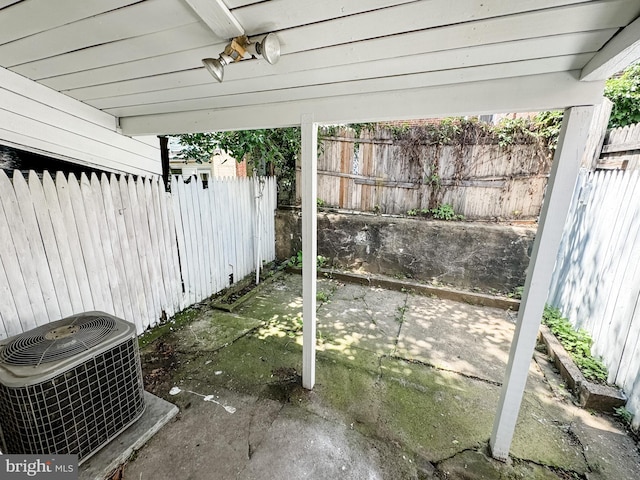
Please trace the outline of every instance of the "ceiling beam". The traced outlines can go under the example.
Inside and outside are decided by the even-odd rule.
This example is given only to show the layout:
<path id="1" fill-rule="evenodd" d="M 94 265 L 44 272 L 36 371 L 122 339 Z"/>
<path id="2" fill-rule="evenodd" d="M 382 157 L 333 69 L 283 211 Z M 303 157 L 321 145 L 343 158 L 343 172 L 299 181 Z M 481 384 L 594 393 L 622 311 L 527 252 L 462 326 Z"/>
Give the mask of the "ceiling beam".
<path id="1" fill-rule="evenodd" d="M 584 81 L 605 80 L 626 67 L 640 58 L 640 16 L 636 20 L 624 28 L 607 43 L 583 68 L 580 76 L 580 80 Z"/>
<path id="2" fill-rule="evenodd" d="M 244 35 L 245 31 L 238 21 L 227 7 L 222 0 L 184 0 L 210 29 L 218 37 L 222 39 L 230 39 L 239 36 Z"/>
<path id="3" fill-rule="evenodd" d="M 253 106 L 127 117 L 120 118 L 123 133 L 130 135 L 181 133 L 285 127 L 299 125 L 301 113 L 312 112 L 317 123 L 335 124 L 421 118 L 438 118 L 450 116 L 488 114 L 502 112 L 537 111 L 570 106 L 596 104 L 600 103 L 605 82 L 582 82 L 578 80 L 579 70 L 574 71 L 518 77 L 517 82 L 512 78 L 507 78 L 389 92 L 381 92 L 272 103 Z"/>

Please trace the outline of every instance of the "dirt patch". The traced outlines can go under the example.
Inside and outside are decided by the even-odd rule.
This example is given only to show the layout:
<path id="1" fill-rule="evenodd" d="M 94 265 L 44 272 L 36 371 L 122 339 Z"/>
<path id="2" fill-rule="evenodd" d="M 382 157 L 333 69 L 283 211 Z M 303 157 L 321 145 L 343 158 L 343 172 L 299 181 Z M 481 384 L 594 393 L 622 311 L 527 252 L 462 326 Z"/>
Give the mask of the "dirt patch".
<path id="1" fill-rule="evenodd" d="M 234 303 L 239 299 L 253 290 L 258 285 L 254 282 L 251 283 L 238 290 L 233 292 L 227 296 L 224 297 L 218 300 L 217 303 L 226 304 L 230 305 Z"/>
<path id="2" fill-rule="evenodd" d="M 163 340 L 158 340 L 149 346 L 145 351 L 141 352 L 141 358 L 144 388 L 149 392 L 158 396 L 165 396 L 171 386 L 171 376 L 177 365 L 176 354 L 174 345 Z"/>
<path id="3" fill-rule="evenodd" d="M 265 396 L 282 403 L 291 403 L 292 398 L 299 399 L 307 396 L 309 392 L 302 387 L 302 377 L 294 368 L 288 367 L 279 367 L 272 371 L 273 382 L 269 384 L 265 390 Z"/>

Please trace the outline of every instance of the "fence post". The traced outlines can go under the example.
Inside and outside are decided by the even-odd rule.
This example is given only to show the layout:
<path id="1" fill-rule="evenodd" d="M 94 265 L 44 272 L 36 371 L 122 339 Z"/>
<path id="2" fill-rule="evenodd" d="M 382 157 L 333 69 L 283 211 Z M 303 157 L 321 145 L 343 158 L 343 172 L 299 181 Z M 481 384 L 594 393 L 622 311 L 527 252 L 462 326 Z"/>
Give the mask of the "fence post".
<path id="1" fill-rule="evenodd" d="M 608 98 L 603 97 L 601 104 L 595 107 L 593 116 L 589 130 L 589 134 L 581 162 L 581 166 L 591 171 L 596 169 L 602 150 L 612 109 L 613 104 Z"/>

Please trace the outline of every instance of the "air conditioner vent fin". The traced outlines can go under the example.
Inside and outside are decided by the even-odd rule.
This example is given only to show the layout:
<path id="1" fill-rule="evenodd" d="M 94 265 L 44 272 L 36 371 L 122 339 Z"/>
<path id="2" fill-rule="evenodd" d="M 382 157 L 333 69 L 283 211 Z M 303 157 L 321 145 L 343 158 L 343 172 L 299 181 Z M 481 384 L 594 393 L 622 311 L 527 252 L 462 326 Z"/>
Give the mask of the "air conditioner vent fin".
<path id="1" fill-rule="evenodd" d="M 23 334 L 16 336 L 4 349 L 0 350 L 0 361 L 9 365 L 36 366 L 45 363 L 63 360 L 78 354 L 100 344 L 116 327 L 116 323 L 112 317 L 91 315 L 83 316 L 74 317 L 73 323 L 63 322 L 58 321 L 43 325 Z"/>

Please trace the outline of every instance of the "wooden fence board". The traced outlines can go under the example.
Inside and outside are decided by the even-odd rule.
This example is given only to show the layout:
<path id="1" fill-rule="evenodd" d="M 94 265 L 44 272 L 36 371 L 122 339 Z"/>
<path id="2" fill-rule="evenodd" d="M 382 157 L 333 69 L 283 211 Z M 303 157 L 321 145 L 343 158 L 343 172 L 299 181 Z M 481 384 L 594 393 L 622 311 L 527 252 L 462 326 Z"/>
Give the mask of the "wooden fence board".
<path id="1" fill-rule="evenodd" d="M 171 271 L 171 266 L 169 262 L 169 247 L 167 244 L 167 237 L 168 229 L 165 225 L 165 218 L 160 207 L 160 199 L 165 196 L 165 193 L 160 191 L 160 179 L 156 178 L 151 180 L 150 184 L 151 188 L 151 198 L 149 207 L 153 212 L 154 217 L 156 220 L 156 233 L 158 249 L 158 259 L 162 280 L 161 286 L 165 302 L 164 306 L 164 310 L 165 315 L 171 317 L 175 312 L 176 300 L 174 290 L 175 286 L 173 280 L 175 273 Z"/>
<path id="2" fill-rule="evenodd" d="M 59 205 L 64 224 L 62 228 L 66 233 L 67 240 L 69 243 L 71 257 L 73 261 L 74 269 L 80 291 L 83 304 L 83 309 L 89 311 L 101 308 L 96 303 L 92 291 L 92 287 L 90 283 L 87 268 L 83 256 L 81 243 L 73 209 L 69 188 L 67 180 L 61 172 L 57 172 L 55 182 L 55 192 L 51 196 L 57 195 L 59 201 Z"/>
<path id="3" fill-rule="evenodd" d="M 159 179 L 158 184 L 158 207 L 162 221 L 162 228 L 164 232 L 164 249 L 166 256 L 168 271 L 167 287 L 171 296 L 171 309 L 166 313 L 171 316 L 183 308 L 181 301 L 182 295 L 181 274 L 180 272 L 177 245 L 176 229 L 174 228 L 175 222 L 173 215 L 172 194 L 164 192 L 165 186 Z"/>
<path id="4" fill-rule="evenodd" d="M 328 205 L 346 209 L 396 214 L 402 214 L 412 209 L 428 209 L 443 203 L 451 203 L 455 210 L 469 218 L 536 219 L 539 213 L 551 161 L 538 145 L 512 145 L 506 148 L 495 145 L 472 144 L 464 145 L 420 145 L 410 148 L 394 142 L 390 131 L 362 132 L 362 138 L 354 139 L 352 131 L 346 130 L 324 139 L 318 161 L 318 197 Z"/>
<path id="5" fill-rule="evenodd" d="M 58 188 L 49 173 L 45 172 L 43 176 L 42 185 L 44 194 L 49 211 L 57 246 L 70 296 L 71 305 L 74 313 L 93 309 L 93 304 L 84 266 L 76 254 L 80 249 L 75 229 L 68 231 L 67 224 L 58 192 Z"/>
<path id="6" fill-rule="evenodd" d="M 17 310 L 12 292 L 9 286 L 9 282 L 0 257 L 0 294 L 3 300 L 0 304 L 0 340 L 23 332 L 19 320 L 19 314 Z"/>
<path id="7" fill-rule="evenodd" d="M 132 299 L 133 291 L 128 288 L 123 257 L 124 257 L 119 239 L 119 235 L 116 217 L 116 211 L 113 200 L 111 187 L 107 175 L 103 173 L 100 178 L 99 183 L 96 187 L 102 197 L 103 207 L 100 212 L 104 214 L 104 219 L 103 230 L 105 238 L 103 244 L 110 246 L 111 259 L 115 271 L 112 275 L 112 290 L 115 286 L 119 291 L 120 297 L 120 301 L 116 306 L 116 315 L 129 321 L 135 323 L 136 313 L 135 315 L 132 306 L 134 302 Z M 92 175 L 92 182 L 95 180 Z M 121 307 L 121 311 L 117 310 Z"/>
<path id="8" fill-rule="evenodd" d="M 45 246 L 37 220 L 36 214 L 27 183 L 22 175 L 19 171 L 14 171 L 13 180 L 13 186 L 19 210 L 19 214 L 22 218 L 23 224 L 25 230 L 26 238 L 32 257 L 28 259 L 28 263 L 33 263 L 36 273 L 38 281 L 38 286 L 41 292 L 46 310 L 46 315 L 39 319 L 38 324 L 46 323 L 49 318 L 57 318 L 61 316 L 61 312 L 48 260 L 45 251 Z M 63 275 L 61 281 L 64 281 Z M 55 269 L 55 262 L 53 263 Z"/>
<path id="9" fill-rule="evenodd" d="M 0 229 L 7 230 L 3 233 L 1 242 L 3 253 L 2 261 L 8 269 L 7 275 L 13 291 L 13 281 L 17 281 L 16 291 L 20 296 L 20 302 L 26 302 L 25 306 L 19 306 L 21 322 L 25 325 L 35 326 L 43 323 L 47 317 L 43 295 L 39 288 L 38 278 L 35 265 L 31 261 L 31 254 L 26 232 L 23 224 L 15 195 L 11 182 L 4 172 L 0 173 L 0 202 L 4 211 L 6 225 L 0 225 Z"/>
<path id="10" fill-rule="evenodd" d="M 198 179 L 186 185 L 181 177 L 172 179 L 172 195 L 163 191 L 158 180 L 100 175 L 81 175 L 80 179 L 58 173 L 54 181 L 46 171 L 41 180 L 31 171 L 28 184 L 20 172 L 16 172 L 12 182 L 2 170 L 0 174 L 0 296 L 0 338 L 12 336 L 61 317 L 92 310 L 102 310 L 134 322 L 139 333 L 178 311 L 219 291 L 229 285 L 229 273 L 233 272 L 236 282 L 256 268 L 257 254 L 269 261 L 275 258 L 274 212 L 276 201 L 276 183 L 272 177 L 261 183 L 256 179 L 216 180 L 206 190 Z M 263 189 L 263 215 L 258 218 L 255 192 L 260 184 Z"/>
<path id="11" fill-rule="evenodd" d="M 120 293 L 117 288 L 111 288 L 111 278 L 115 275 L 112 261 L 108 267 L 109 248 L 102 241 L 104 224 L 105 220 L 100 218 L 100 210 L 99 205 L 103 206 L 102 197 L 96 198 L 96 192 L 91 184 L 87 175 L 83 173 L 80 177 L 80 189 L 81 195 L 77 196 L 82 202 L 82 213 L 87 222 L 85 223 L 88 233 L 88 240 L 93 251 L 88 254 L 95 256 L 94 257 L 96 264 L 96 271 L 94 275 L 99 278 L 100 297 L 103 303 L 99 309 L 111 314 L 115 314 L 118 309 L 115 304 L 122 301 L 120 297 Z"/>
<path id="12" fill-rule="evenodd" d="M 68 316 L 83 309 L 77 282 L 71 287 L 67 272 L 73 272 L 73 266 L 70 258 L 63 259 L 63 255 L 59 249 L 49 208 L 46 200 L 42 183 L 34 171 L 30 171 L 28 179 L 29 194 L 32 201 L 48 264 L 49 271 L 51 275 L 59 309 L 59 315 L 63 317 Z M 63 262 L 67 263 L 66 267 Z"/>
<path id="13" fill-rule="evenodd" d="M 69 174 L 67 185 L 71 209 L 73 213 L 81 250 L 77 252 L 84 262 L 94 304 L 96 310 L 113 312 L 113 303 L 111 298 L 107 296 L 109 287 L 104 265 L 104 258 L 98 258 L 102 254 L 94 243 L 92 228 L 93 224 L 88 217 L 87 210 L 85 204 L 90 208 L 94 207 L 87 194 L 83 196 L 81 185 L 73 174 Z"/>
<path id="14" fill-rule="evenodd" d="M 156 217 L 156 213 L 153 207 L 154 201 L 152 191 L 152 179 L 147 179 L 143 181 L 139 180 L 142 185 L 145 201 L 146 209 L 144 209 L 149 230 L 149 239 L 151 247 L 150 254 L 147 260 L 151 266 L 152 276 L 152 280 L 157 288 L 158 298 L 155 312 L 158 317 L 166 316 L 167 306 L 168 302 L 165 287 L 165 282 L 162 270 L 161 252 L 159 246 L 159 241 L 158 236 L 162 234 L 159 228 L 159 222 Z M 154 324 L 159 319 L 155 318 Z"/>
<path id="15" fill-rule="evenodd" d="M 640 171 L 599 171 L 594 173 L 581 172 L 574 194 L 557 259 L 549 294 L 549 303 L 558 307 L 575 325 L 588 329 L 594 340 L 593 353 L 602 357 L 609 370 L 609 380 L 623 387 L 630 400 L 627 406 L 636 416 L 635 424 L 640 424 L 640 345 L 640 205 L 637 201 L 640 190 Z M 627 135 L 628 129 L 615 135 Z"/>
<path id="16" fill-rule="evenodd" d="M 118 178 L 113 174 L 109 181 L 115 212 L 118 238 L 122 254 L 125 273 L 126 284 L 131 296 L 131 308 L 134 315 L 133 320 L 139 333 L 145 330 L 145 323 L 144 319 L 148 318 L 147 303 L 146 297 L 148 293 L 144 287 L 141 267 L 137 252 L 133 214 L 129 197 L 127 183 L 125 177 Z"/>
<path id="17" fill-rule="evenodd" d="M 0 263 L 3 267 L 3 277 L 0 281 L 0 285 L 6 285 L 6 287 L 0 286 L 0 290 L 9 289 L 13 308 L 8 301 L 3 310 L 3 322 L 8 322 L 5 326 L 5 331 L 10 335 L 33 328 L 37 326 L 31 306 L 25 283 L 21 273 L 18 260 L 11 236 L 4 208 L 0 201 Z M 0 197 L 4 197 L 7 184 L 3 181 L 0 185 Z M 0 172 L 0 177 L 5 176 L 4 172 Z M 11 315 L 15 315 L 12 319 Z"/>

